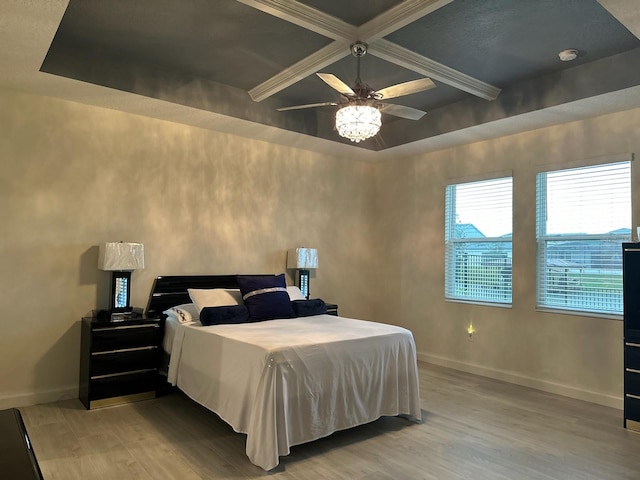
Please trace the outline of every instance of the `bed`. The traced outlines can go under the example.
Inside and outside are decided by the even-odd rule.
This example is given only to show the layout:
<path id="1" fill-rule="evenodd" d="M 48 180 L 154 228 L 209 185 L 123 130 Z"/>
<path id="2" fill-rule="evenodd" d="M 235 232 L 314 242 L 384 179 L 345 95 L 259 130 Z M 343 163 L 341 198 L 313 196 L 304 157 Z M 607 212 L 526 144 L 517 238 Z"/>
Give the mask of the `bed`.
<path id="1" fill-rule="evenodd" d="M 401 327 L 323 314 L 291 318 L 279 318 L 239 324 L 232 323 L 205 326 L 198 322 L 167 320 L 164 346 L 170 357 L 167 380 L 195 401 L 217 414 L 237 432 L 247 434 L 246 453 L 250 461 L 266 471 L 279 465 L 279 457 L 290 454 L 290 447 L 327 436 L 334 432 L 370 422 L 384 416 L 402 415 L 416 422 L 421 420 L 418 375 L 415 344 L 411 332 Z M 160 314 L 173 306 L 191 303 L 187 289 L 237 289 L 237 276 L 199 276 L 157 277 L 147 310 L 148 314 Z"/>

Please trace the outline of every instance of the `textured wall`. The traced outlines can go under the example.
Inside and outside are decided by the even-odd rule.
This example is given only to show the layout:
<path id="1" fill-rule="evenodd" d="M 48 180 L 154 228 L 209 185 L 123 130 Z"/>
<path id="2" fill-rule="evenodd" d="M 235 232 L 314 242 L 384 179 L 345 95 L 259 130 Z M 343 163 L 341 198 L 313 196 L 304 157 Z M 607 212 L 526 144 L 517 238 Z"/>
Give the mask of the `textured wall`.
<path id="1" fill-rule="evenodd" d="M 0 345 L 0 408 L 46 401 L 77 394 L 80 316 L 107 303 L 109 274 L 96 270 L 98 243 L 121 239 L 145 243 L 147 269 L 133 274 L 133 304 L 144 306 L 155 275 L 204 273 L 281 272 L 285 267 L 285 251 L 293 246 L 312 245 L 320 250 L 320 268 L 311 283 L 312 294 L 339 303 L 342 315 L 400 324 L 413 330 L 422 359 L 619 407 L 622 390 L 621 322 L 617 320 L 535 312 L 535 174 L 538 168 L 640 150 L 633 126 L 640 124 L 640 109 L 373 165 L 54 99 L 0 90 L 0 221 L 2 225 L 0 284 L 2 311 Z M 444 302 L 444 185 L 448 179 L 512 170 L 514 174 L 514 292 L 512 309 Z M 634 205 L 640 203 L 640 175 L 634 167 Z M 466 327 L 471 319 L 477 330 L 474 343 L 466 340 Z"/>
<path id="2" fill-rule="evenodd" d="M 375 165 L 377 200 L 379 251 L 388 261 L 380 264 L 378 274 L 384 281 L 388 295 L 380 295 L 376 310 L 378 321 L 399 311 L 398 323 L 413 330 L 422 359 L 461 369 L 619 407 L 622 395 L 622 324 L 621 320 L 536 312 L 535 307 L 535 175 L 537 171 L 558 167 L 571 162 L 592 161 L 597 157 L 640 151 L 640 141 L 636 127 L 640 122 L 640 110 L 633 110 L 412 157 Z M 444 301 L 444 193 L 446 180 L 511 171 L 514 180 L 513 279 L 513 308 L 509 309 Z M 633 191 L 635 206 L 640 205 L 640 173 L 634 167 Z M 466 328 L 471 320 L 477 331 L 473 342 L 468 342 Z M 633 225 L 640 225 L 640 217 L 637 212 Z"/>
<path id="3" fill-rule="evenodd" d="M 145 244 L 146 270 L 133 272 L 132 304 L 145 307 L 153 280 L 157 275 L 211 273 L 279 273 L 285 270 L 287 248 L 310 245 L 319 249 L 320 268 L 311 278 L 311 294 L 339 304 L 341 314 L 364 318 L 373 317 L 372 294 L 361 282 L 371 276 L 372 187 L 370 165 L 114 111 L 54 99 L 0 90 L 0 168 L 0 220 L 2 227 L 0 283 L 0 307 L 2 311 L 0 343 L 0 407 L 21 405 L 77 395 L 79 359 L 79 319 L 92 309 L 107 307 L 110 274 L 97 270 L 97 244 L 106 241 L 139 241 Z"/>

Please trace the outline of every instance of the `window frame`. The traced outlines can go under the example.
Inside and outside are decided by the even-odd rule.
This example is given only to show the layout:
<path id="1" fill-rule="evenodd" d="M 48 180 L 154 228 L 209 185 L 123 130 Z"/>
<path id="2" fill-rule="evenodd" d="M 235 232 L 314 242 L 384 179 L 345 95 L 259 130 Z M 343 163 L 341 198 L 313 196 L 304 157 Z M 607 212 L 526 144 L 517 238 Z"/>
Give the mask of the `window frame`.
<path id="1" fill-rule="evenodd" d="M 539 169 L 536 173 L 535 205 L 536 211 L 535 239 L 536 243 L 536 268 L 535 277 L 536 291 L 536 310 L 538 311 L 603 318 L 621 319 L 623 311 L 612 311 L 570 307 L 565 308 L 556 304 L 544 303 L 549 283 L 548 278 L 547 256 L 548 244 L 554 242 L 578 241 L 583 242 L 610 241 L 620 242 L 620 251 L 622 251 L 622 242 L 631 242 L 632 232 L 632 214 L 629 220 L 630 234 L 576 234 L 572 235 L 550 234 L 546 232 L 546 222 L 541 222 L 539 217 L 547 218 L 548 201 L 540 206 L 541 192 L 540 194 L 541 184 L 544 188 L 544 199 L 546 200 L 548 195 L 547 182 L 547 174 L 575 170 L 587 169 L 593 167 L 600 167 L 625 163 L 629 163 L 629 179 L 631 195 L 630 202 L 632 200 L 633 157 L 630 153 L 617 156 L 602 157 L 586 162 L 574 162 L 562 165 L 547 165 Z"/>
<path id="2" fill-rule="evenodd" d="M 513 299 L 513 278 L 512 274 L 513 246 L 513 171 L 508 171 L 480 177 L 468 177 L 448 180 L 445 186 L 445 277 L 444 291 L 445 301 L 460 303 L 466 303 L 507 308 L 511 308 Z M 511 194 L 511 236 L 473 238 L 455 238 L 457 188 L 452 188 L 465 184 L 495 181 L 510 180 Z M 455 295 L 456 262 L 453 258 L 455 254 L 456 244 L 464 244 L 482 243 L 509 244 L 510 273 L 509 277 L 508 296 L 508 301 L 501 301 L 494 299 L 484 299 L 465 296 Z"/>

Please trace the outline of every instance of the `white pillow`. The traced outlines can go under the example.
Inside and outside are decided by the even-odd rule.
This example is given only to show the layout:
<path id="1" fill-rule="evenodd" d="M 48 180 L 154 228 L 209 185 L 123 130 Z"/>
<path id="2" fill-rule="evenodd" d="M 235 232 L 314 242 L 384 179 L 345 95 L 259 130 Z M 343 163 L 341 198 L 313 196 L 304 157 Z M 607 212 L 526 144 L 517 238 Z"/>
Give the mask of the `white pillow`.
<path id="1" fill-rule="evenodd" d="M 195 304 L 197 308 L 199 319 L 199 313 L 204 307 L 227 306 L 239 305 L 242 304 L 242 297 L 239 289 L 188 289 L 188 293 Z"/>
<path id="2" fill-rule="evenodd" d="M 176 313 L 170 310 L 167 310 L 163 312 L 167 316 L 166 321 L 167 323 L 171 322 L 180 323 L 180 319 L 176 314 Z"/>
<path id="3" fill-rule="evenodd" d="M 306 300 L 306 298 L 302 293 L 298 286 L 287 286 L 286 288 L 289 295 L 291 301 L 298 300 Z"/>
<path id="4" fill-rule="evenodd" d="M 163 312 L 169 316 L 175 317 L 180 323 L 188 323 L 196 321 L 199 321 L 199 312 L 195 304 L 192 303 L 188 304 L 184 304 L 173 307 Z"/>

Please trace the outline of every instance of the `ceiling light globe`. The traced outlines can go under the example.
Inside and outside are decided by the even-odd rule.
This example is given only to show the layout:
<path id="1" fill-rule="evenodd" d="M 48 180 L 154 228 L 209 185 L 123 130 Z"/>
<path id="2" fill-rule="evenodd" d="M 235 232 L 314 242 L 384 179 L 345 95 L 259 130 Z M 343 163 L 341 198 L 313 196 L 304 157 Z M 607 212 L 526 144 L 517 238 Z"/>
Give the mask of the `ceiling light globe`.
<path id="1" fill-rule="evenodd" d="M 340 135 L 356 143 L 371 137 L 377 134 L 382 124 L 380 111 L 376 108 L 368 105 L 349 105 L 339 109 L 336 114 L 336 129 Z"/>
<path id="2" fill-rule="evenodd" d="M 567 49 L 562 51 L 558 53 L 558 55 L 561 61 L 568 62 L 576 59 L 578 55 L 578 51 L 575 49 Z"/>

